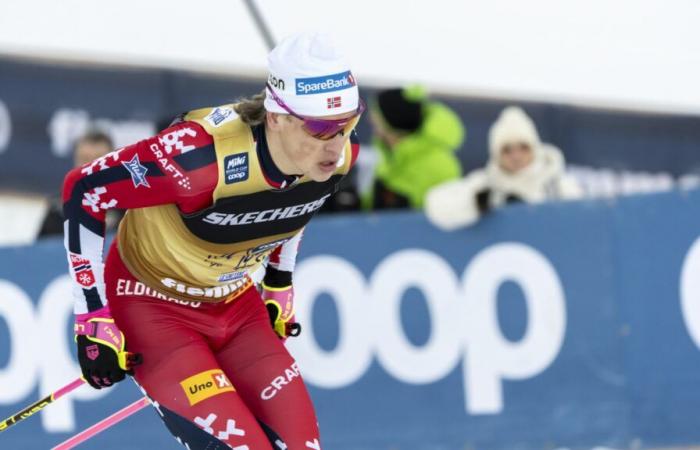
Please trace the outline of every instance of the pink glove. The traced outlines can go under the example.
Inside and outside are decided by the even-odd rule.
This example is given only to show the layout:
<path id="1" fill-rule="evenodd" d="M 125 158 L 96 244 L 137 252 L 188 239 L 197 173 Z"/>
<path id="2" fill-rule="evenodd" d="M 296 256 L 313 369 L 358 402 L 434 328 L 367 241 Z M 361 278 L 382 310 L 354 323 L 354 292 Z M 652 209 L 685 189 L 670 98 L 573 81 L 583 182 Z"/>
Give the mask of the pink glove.
<path id="1" fill-rule="evenodd" d="M 267 286 L 263 281 L 261 296 L 267 309 L 273 329 L 283 341 L 290 336 L 294 337 L 299 335 L 301 331 L 301 324 L 295 323 L 293 298 L 294 296 L 293 286 L 279 287 L 273 287 Z"/>

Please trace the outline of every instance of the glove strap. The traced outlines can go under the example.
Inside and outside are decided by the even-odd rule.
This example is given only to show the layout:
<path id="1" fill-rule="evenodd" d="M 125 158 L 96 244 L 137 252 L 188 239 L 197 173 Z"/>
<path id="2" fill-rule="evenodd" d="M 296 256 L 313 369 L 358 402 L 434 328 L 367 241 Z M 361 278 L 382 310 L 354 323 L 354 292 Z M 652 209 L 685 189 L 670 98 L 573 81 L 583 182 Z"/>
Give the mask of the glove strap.
<path id="1" fill-rule="evenodd" d="M 74 329 L 74 333 L 77 335 L 95 336 L 97 329 L 96 325 L 93 321 L 93 319 L 105 319 L 112 320 L 111 312 L 108 305 L 107 305 L 99 309 L 88 313 L 81 314 L 77 314 L 75 318 Z"/>
<path id="2" fill-rule="evenodd" d="M 110 347 L 117 353 L 124 351 L 124 339 L 122 333 L 115 324 L 113 319 L 99 318 L 95 318 L 83 323 L 76 322 L 74 329 L 76 335 L 85 335 L 92 341 L 104 344 Z"/>
<path id="3" fill-rule="evenodd" d="M 125 351 L 125 340 L 123 334 L 116 325 L 110 313 L 108 305 L 98 310 L 90 313 L 77 315 L 74 326 L 74 332 L 76 336 L 83 335 L 90 341 L 104 345 L 113 350 L 117 356 L 119 366 L 124 370 L 129 370 L 136 365 L 141 364 L 142 359 L 140 354 L 135 354 Z"/>
<path id="4" fill-rule="evenodd" d="M 125 341 L 122 333 L 116 325 L 109 309 L 109 305 L 89 313 L 76 315 L 74 327 L 74 332 L 76 335 L 83 335 L 87 336 L 89 340 L 105 345 L 111 348 L 118 354 L 124 352 L 125 346 Z"/>
<path id="5" fill-rule="evenodd" d="M 266 303 L 273 303 L 278 308 L 279 314 L 277 320 L 287 321 L 295 314 L 293 298 L 294 292 L 292 286 L 278 287 L 272 287 L 268 286 L 263 282 L 261 285 L 263 290 L 262 293 L 263 301 Z"/>
<path id="6" fill-rule="evenodd" d="M 97 332 L 97 327 L 96 323 L 92 322 L 80 322 L 76 320 L 74 327 L 74 334 L 77 335 L 95 336 Z"/>

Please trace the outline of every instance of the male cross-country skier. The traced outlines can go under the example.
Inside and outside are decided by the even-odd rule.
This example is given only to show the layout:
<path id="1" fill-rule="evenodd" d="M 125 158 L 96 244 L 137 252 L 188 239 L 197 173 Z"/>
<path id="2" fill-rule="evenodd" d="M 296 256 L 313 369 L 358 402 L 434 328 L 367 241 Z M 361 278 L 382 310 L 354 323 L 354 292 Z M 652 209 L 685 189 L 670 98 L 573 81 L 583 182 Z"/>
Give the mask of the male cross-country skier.
<path id="1" fill-rule="evenodd" d="M 109 387 L 130 373 L 149 397 L 171 433 L 190 449 L 320 449 L 320 437 L 314 409 L 296 364 L 284 346 L 284 339 L 300 330 L 294 322 L 292 271 L 303 228 L 328 198 L 356 160 L 360 148 L 353 131 L 365 107 L 350 69 L 324 34 L 299 34 L 282 41 L 268 56 L 269 76 L 262 93 L 238 103 L 190 111 L 156 136 L 118 150 L 70 172 L 64 181 L 65 241 L 76 302 L 75 325 L 78 357 L 84 378 L 93 388 Z M 127 211 L 104 262 L 102 258 L 105 212 L 112 207 Z M 265 260 L 269 261 L 260 293 L 250 278 Z"/>

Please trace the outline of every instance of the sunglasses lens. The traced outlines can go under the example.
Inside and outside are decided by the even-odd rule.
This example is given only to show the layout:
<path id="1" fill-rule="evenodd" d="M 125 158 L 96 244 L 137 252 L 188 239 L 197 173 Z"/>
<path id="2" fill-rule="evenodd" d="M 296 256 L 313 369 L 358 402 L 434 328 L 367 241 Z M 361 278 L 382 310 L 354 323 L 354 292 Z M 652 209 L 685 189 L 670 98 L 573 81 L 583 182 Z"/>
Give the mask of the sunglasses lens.
<path id="1" fill-rule="evenodd" d="M 331 139 L 341 132 L 345 135 L 349 134 L 356 126 L 359 121 L 360 116 L 356 115 L 350 119 L 334 120 L 320 120 L 306 119 L 303 126 L 307 133 L 318 139 L 325 140 L 329 140 Z"/>
<path id="2" fill-rule="evenodd" d="M 335 122 L 331 121 L 318 120 L 306 119 L 303 126 L 307 133 L 313 137 L 324 140 L 330 139 L 342 129 Z"/>

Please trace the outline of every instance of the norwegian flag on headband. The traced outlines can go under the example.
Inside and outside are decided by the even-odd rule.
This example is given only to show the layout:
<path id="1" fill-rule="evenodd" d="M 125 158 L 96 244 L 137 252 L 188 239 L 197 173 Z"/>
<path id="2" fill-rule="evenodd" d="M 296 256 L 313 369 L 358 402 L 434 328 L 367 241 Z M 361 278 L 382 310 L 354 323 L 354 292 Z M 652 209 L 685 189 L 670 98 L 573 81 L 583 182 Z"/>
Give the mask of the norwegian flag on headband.
<path id="1" fill-rule="evenodd" d="M 335 96 L 337 97 L 331 97 L 327 98 L 327 108 L 330 109 L 334 108 L 338 108 L 342 106 L 342 100 L 340 96 Z"/>

